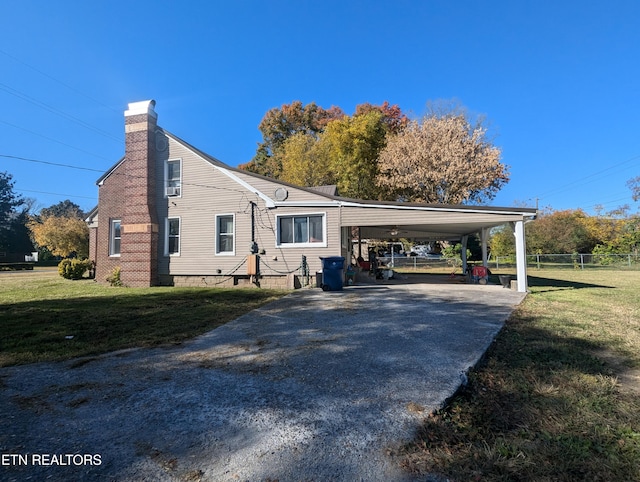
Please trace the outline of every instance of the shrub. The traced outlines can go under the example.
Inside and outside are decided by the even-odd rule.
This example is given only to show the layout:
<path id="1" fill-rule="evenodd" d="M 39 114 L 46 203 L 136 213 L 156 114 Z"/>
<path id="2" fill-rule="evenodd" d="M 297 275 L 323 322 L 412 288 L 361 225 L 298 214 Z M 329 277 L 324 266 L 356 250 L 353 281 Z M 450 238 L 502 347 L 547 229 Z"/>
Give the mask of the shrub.
<path id="1" fill-rule="evenodd" d="M 62 278 L 76 280 L 81 279 L 88 270 L 92 269 L 93 265 L 93 261 L 86 259 L 82 260 L 78 259 L 73 259 L 65 258 L 58 265 L 58 271 Z"/>
<path id="2" fill-rule="evenodd" d="M 121 268 L 117 265 L 112 271 L 107 280 L 110 284 L 112 286 L 123 286 L 120 275 L 121 275 Z"/>

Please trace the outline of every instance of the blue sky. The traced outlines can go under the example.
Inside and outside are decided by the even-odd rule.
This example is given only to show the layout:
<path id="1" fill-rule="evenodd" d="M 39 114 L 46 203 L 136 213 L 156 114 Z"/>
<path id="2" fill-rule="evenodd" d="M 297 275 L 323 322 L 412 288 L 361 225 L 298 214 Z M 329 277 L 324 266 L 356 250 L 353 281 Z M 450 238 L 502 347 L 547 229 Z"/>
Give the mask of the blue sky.
<path id="1" fill-rule="evenodd" d="M 455 98 L 473 113 L 486 115 L 495 144 L 503 150 L 503 162 L 510 166 L 511 181 L 490 204 L 498 206 L 524 205 L 567 209 L 582 208 L 591 213 L 598 204 L 608 211 L 626 203 L 637 209 L 625 182 L 640 174 L 640 2 L 633 0 L 608 1 L 461 1 L 440 0 L 390 1 L 178 1 L 116 0 L 94 2 L 3 0 L 3 26 L 0 32 L 0 170 L 13 174 L 16 192 L 37 200 L 37 206 L 46 207 L 68 198 L 87 210 L 97 203 L 96 179 L 123 155 L 123 113 L 129 102 L 156 99 L 159 125 L 233 167 L 251 159 L 261 138 L 257 127 L 267 109 L 297 100 L 316 103 L 326 108 L 335 104 L 351 115 L 360 102 L 397 104 L 413 118 L 424 114 L 427 101 Z M 60 164 L 84 168 L 75 169 L 53 165 Z"/>

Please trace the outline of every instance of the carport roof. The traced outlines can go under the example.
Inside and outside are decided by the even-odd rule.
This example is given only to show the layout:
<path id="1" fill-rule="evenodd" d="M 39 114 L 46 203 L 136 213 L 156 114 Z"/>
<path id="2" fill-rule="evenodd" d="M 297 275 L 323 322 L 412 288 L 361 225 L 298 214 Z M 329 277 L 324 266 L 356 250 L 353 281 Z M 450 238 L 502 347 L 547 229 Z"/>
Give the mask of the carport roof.
<path id="1" fill-rule="evenodd" d="M 458 239 L 462 236 L 477 233 L 484 229 L 496 227 L 511 222 L 524 221 L 536 218 L 537 210 L 532 208 L 455 205 L 437 204 L 423 204 L 341 199 L 341 226 L 360 226 L 362 238 L 378 238 L 403 237 L 424 240 L 435 240 Z"/>

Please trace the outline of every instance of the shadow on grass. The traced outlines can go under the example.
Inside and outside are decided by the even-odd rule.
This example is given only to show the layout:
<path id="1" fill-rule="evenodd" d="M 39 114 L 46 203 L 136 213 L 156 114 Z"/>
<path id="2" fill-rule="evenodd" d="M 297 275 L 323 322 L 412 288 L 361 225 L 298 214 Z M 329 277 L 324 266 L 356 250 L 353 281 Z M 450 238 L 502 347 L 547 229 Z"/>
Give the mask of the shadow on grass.
<path id="1" fill-rule="evenodd" d="M 133 290 L 123 289 L 110 296 L 89 296 L 63 299 L 22 302 L 0 305 L 0 328 L 3 334 L 0 344 L 0 366 L 41 361 L 61 360 L 86 355 L 92 355 L 125 348 L 177 343 L 215 328 L 232 320 L 243 314 L 280 297 L 285 293 L 273 290 L 209 289 L 174 289 L 152 293 L 137 293 Z"/>
<path id="2" fill-rule="evenodd" d="M 543 288 L 548 288 L 547 290 L 543 289 L 536 290 L 540 292 L 550 291 L 558 289 L 573 289 L 596 288 L 615 288 L 614 286 L 610 286 L 593 283 L 587 283 L 562 279 L 557 279 L 533 276 L 529 275 L 528 278 L 528 283 L 530 287 Z"/>
<path id="3" fill-rule="evenodd" d="M 442 410 L 427 418 L 413 441 L 401 450 L 403 467 L 415 474 L 441 474 L 456 480 L 515 480 L 526 481 L 549 480 L 640 480 L 640 470 L 636 462 L 640 454 L 636 431 L 629 429 L 637 424 L 637 402 L 631 395 L 619 392 L 615 375 L 610 366 L 592 354 L 602 347 L 598 343 L 578 337 L 567 336 L 535 326 L 536 318 L 521 316 L 509 320 L 481 363 L 469 374 L 469 384 Z"/>

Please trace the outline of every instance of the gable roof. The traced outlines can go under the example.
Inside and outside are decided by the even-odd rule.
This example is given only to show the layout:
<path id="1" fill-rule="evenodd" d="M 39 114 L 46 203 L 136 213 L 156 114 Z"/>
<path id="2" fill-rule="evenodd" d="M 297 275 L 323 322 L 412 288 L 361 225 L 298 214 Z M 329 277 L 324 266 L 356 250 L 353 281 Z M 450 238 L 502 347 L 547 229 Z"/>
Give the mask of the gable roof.
<path id="1" fill-rule="evenodd" d="M 462 211 L 467 211 L 474 212 L 478 211 L 534 214 L 538 211 L 534 208 L 501 207 L 457 204 L 429 203 L 415 203 L 399 201 L 385 201 L 356 199 L 344 197 L 337 195 L 337 186 L 331 185 L 308 187 L 296 185 L 274 178 L 269 178 L 253 172 L 232 167 L 226 164 L 167 131 L 163 129 L 163 132 L 172 138 L 195 152 L 203 158 L 213 164 L 229 171 L 260 179 L 266 179 L 272 182 L 280 184 L 286 187 L 298 189 L 320 195 L 328 199 L 354 205 L 389 207 L 399 207 L 405 209 L 429 209 L 453 211 L 457 212 Z"/>
<path id="2" fill-rule="evenodd" d="M 417 235 L 434 235 L 451 236 L 476 232 L 480 229 L 500 225 L 514 220 L 531 219 L 536 218 L 537 210 L 533 208 L 525 208 L 433 203 L 417 203 L 354 199 L 336 195 L 336 185 L 308 187 L 294 185 L 278 179 L 269 178 L 256 173 L 232 167 L 192 145 L 170 132 L 158 127 L 164 134 L 185 147 L 245 188 L 262 198 L 268 208 L 287 207 L 307 207 L 334 206 L 342 208 L 341 226 L 356 225 L 366 227 L 372 238 L 374 233 L 381 235 L 404 225 L 405 237 L 411 237 L 409 233 Z M 284 187 L 312 193 L 317 200 L 313 201 L 279 201 L 264 193 L 251 184 L 251 178 L 265 180 Z M 100 185 L 125 161 L 124 156 L 95 182 Z M 91 213 L 93 217 L 97 215 L 97 207 Z M 452 218 L 443 222 L 444 217 Z M 429 225 L 434 229 L 426 229 Z"/>

